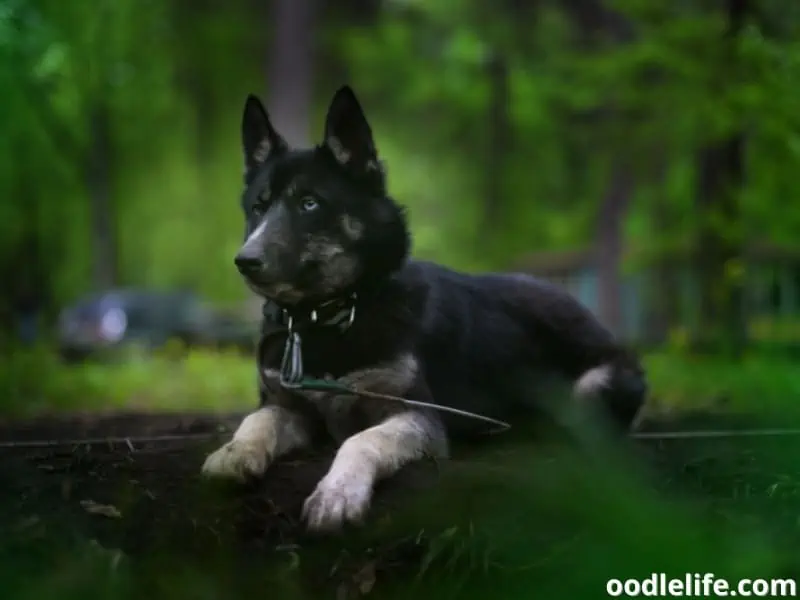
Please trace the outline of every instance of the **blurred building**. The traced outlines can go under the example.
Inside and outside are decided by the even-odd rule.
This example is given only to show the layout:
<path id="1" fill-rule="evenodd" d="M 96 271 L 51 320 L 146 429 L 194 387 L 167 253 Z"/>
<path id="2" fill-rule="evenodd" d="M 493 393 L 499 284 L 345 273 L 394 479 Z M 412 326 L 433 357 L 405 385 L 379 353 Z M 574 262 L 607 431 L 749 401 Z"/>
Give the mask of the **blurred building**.
<path id="1" fill-rule="evenodd" d="M 680 328 L 690 332 L 698 326 L 700 301 L 697 275 L 690 252 L 676 253 L 657 267 L 641 266 L 648 261 L 644 254 L 628 247 L 625 257 L 619 293 L 621 303 L 622 323 L 616 334 L 629 342 L 662 342 L 666 331 L 656 331 L 659 319 L 655 315 L 659 302 L 670 304 L 668 329 Z M 800 341 L 800 247 L 762 243 L 749 246 L 743 259 L 744 297 L 742 309 L 750 339 L 783 338 L 787 341 Z M 515 264 L 514 268 L 543 278 L 562 286 L 597 315 L 600 282 L 595 252 L 591 247 L 557 252 L 541 252 L 528 255 Z M 665 277 L 669 281 L 667 290 L 664 284 Z"/>

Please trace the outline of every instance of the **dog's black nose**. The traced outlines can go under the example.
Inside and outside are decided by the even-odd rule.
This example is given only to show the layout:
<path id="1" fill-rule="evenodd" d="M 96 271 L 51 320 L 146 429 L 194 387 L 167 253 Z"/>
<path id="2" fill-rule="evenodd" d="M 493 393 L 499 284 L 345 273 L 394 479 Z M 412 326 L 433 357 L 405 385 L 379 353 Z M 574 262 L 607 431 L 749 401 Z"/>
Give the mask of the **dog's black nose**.
<path id="1" fill-rule="evenodd" d="M 241 273 L 245 274 L 257 271 L 262 267 L 262 261 L 257 257 L 245 254 L 237 254 L 234 260 L 236 266 Z"/>

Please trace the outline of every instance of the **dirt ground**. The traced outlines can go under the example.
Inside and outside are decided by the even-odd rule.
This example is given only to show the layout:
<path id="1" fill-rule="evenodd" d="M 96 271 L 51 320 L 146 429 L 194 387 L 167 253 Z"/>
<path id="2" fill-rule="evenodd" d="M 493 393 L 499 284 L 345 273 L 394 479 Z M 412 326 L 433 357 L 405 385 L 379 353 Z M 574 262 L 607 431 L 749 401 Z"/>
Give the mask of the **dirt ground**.
<path id="1" fill-rule="evenodd" d="M 299 519 L 302 503 L 329 466 L 334 449 L 323 449 L 319 454 L 298 455 L 274 464 L 265 480 L 243 487 L 202 481 L 199 471 L 206 454 L 228 438 L 242 416 L 176 415 L 131 415 L 52 417 L 23 422 L 0 422 L 0 539 L 43 540 L 81 540 L 99 544 L 105 550 L 120 551 L 125 557 L 142 557 L 163 551 L 171 555 L 210 557 L 226 548 L 252 557 L 303 546 L 305 531 Z M 750 513 L 786 514 L 785 523 L 795 522 L 799 483 L 782 495 L 771 490 L 781 473 L 763 471 L 749 448 L 728 441 L 699 442 L 695 440 L 642 440 L 635 443 L 670 486 L 678 482 L 722 504 L 741 506 L 743 501 L 754 503 Z M 437 465 L 425 463 L 407 469 L 378 489 L 373 511 L 388 510 L 401 494 L 435 486 L 438 476 Z M 121 437 L 113 442 L 33 445 L 33 441 Z M 737 490 L 745 482 L 770 492 L 742 495 Z M 135 438 L 146 436 L 171 436 L 167 439 L 145 442 Z M 684 425 L 694 429 L 709 425 L 695 419 Z M 769 442 L 785 451 L 785 438 Z M 401 553 L 416 552 L 412 545 L 396 550 Z M 671 423 L 660 427 L 673 429 L 681 424 Z"/>
<path id="2" fill-rule="evenodd" d="M 203 481 L 198 473 L 206 455 L 229 437 L 241 416 L 171 415 L 112 415 L 101 417 L 88 415 L 67 418 L 49 417 L 23 423 L 0 422 L 0 444 L 16 443 L 20 446 L 0 447 L 0 505 L 4 507 L 0 521 L 0 530 L 33 536 L 82 535 L 133 557 L 161 548 L 206 553 L 222 546 L 236 546 L 247 552 L 291 546 L 304 535 L 299 518 L 302 503 L 330 465 L 333 449 L 322 449 L 319 454 L 299 455 L 272 465 L 268 479 L 245 486 Z M 420 465 L 391 481 L 377 494 L 376 503 L 391 496 L 392 488 L 427 485 L 435 469 L 433 465 Z M 33 441 L 111 438 L 129 436 L 109 443 L 68 443 L 42 447 L 29 445 Z M 155 436 L 167 438 L 147 442 L 136 438 Z"/>

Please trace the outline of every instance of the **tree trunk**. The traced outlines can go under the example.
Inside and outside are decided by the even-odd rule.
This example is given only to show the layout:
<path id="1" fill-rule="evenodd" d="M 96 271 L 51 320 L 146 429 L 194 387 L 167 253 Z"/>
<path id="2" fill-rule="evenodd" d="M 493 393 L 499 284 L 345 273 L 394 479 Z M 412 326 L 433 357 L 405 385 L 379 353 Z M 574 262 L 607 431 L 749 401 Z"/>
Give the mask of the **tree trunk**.
<path id="1" fill-rule="evenodd" d="M 316 7 L 313 0 L 272 0 L 272 37 L 267 64 L 267 79 L 268 85 L 267 102 L 275 126 L 291 145 L 304 145 L 310 142 L 310 118 L 312 110 L 312 82 L 314 62 L 314 20 Z"/>
<path id="2" fill-rule="evenodd" d="M 489 60 L 487 66 L 487 75 L 489 79 L 490 93 L 487 121 L 489 125 L 486 162 L 484 171 L 486 184 L 483 212 L 482 234 L 494 240 L 493 247 L 503 240 L 497 234 L 502 231 L 505 215 L 505 187 L 507 164 L 511 140 L 511 129 L 509 115 L 509 78 L 506 60 L 500 54 L 495 54 Z M 485 257 L 486 248 L 480 250 Z"/>
<path id="3" fill-rule="evenodd" d="M 744 137 L 739 133 L 725 140 L 709 145 L 700 151 L 698 159 L 698 179 L 697 204 L 701 218 L 697 249 L 697 262 L 700 279 L 701 298 L 700 302 L 701 330 L 700 335 L 703 341 L 726 344 L 727 348 L 738 354 L 744 342 L 745 327 L 742 311 L 743 291 L 741 283 L 731 272 L 729 266 L 741 258 L 742 250 L 739 238 L 717 229 L 711 221 L 714 215 L 719 215 L 726 224 L 733 225 L 740 219 L 737 194 L 743 180 L 743 161 Z"/>
<path id="4" fill-rule="evenodd" d="M 680 290 L 679 272 L 677 267 L 680 263 L 672 259 L 669 253 L 660 252 L 652 262 L 648 263 L 647 284 L 645 288 L 647 292 L 646 301 L 647 315 L 645 336 L 647 343 L 656 345 L 666 342 L 672 328 L 680 324 L 679 299 L 676 295 L 676 290 Z M 653 208 L 653 221 L 659 224 L 659 228 L 670 228 L 671 215 L 666 209 L 664 199 L 656 199 Z"/>
<path id="5" fill-rule="evenodd" d="M 623 257 L 623 223 L 634 191 L 635 183 L 626 147 L 615 149 L 616 155 L 611 162 L 609 184 L 599 208 L 595 231 L 595 247 L 597 255 L 598 289 L 598 315 L 601 321 L 616 334 L 621 333 L 623 324 L 621 288 L 622 282 L 621 268 Z M 623 15 L 606 7 L 602 0 L 570 0 L 564 4 L 564 8 L 575 24 L 578 32 L 578 43 L 584 52 L 593 52 L 599 41 L 610 37 L 617 44 L 627 43 L 633 39 L 634 33 L 630 23 Z M 599 106 L 595 112 L 598 122 L 603 122 L 600 130 L 616 130 L 618 126 L 629 126 L 629 120 L 613 106 Z M 610 122 L 614 127 L 602 127 Z"/>
<path id="6" fill-rule="evenodd" d="M 91 105 L 88 111 L 88 125 L 90 133 L 90 145 L 86 176 L 89 199 L 92 239 L 93 285 L 99 289 L 115 286 L 117 279 L 117 265 L 116 240 L 111 192 L 111 154 L 112 150 L 109 109 L 105 101 L 98 98 Z"/>
<path id="7" fill-rule="evenodd" d="M 213 158 L 213 138 L 216 101 L 213 89 L 213 79 L 207 71 L 209 62 L 203 59 L 202 53 L 208 53 L 213 50 L 204 40 L 200 40 L 199 48 L 194 51 L 193 55 L 184 68 L 187 72 L 185 76 L 188 90 L 191 95 L 195 108 L 196 136 L 196 148 L 199 171 L 199 181 L 201 190 L 207 190 L 209 186 L 209 175 Z M 186 14 L 191 14 L 191 19 L 199 27 L 215 17 L 213 4 L 208 0 L 192 0 L 183 9 Z"/>
<path id="8" fill-rule="evenodd" d="M 615 333 L 621 333 L 623 325 L 621 293 L 622 279 L 621 266 L 623 258 L 623 223 L 634 189 L 634 181 L 629 168 L 620 161 L 612 166 L 610 181 L 599 210 L 596 231 L 596 245 L 599 288 L 598 293 L 598 310 L 601 321 Z"/>
<path id="9" fill-rule="evenodd" d="M 742 239 L 730 230 L 740 222 L 738 194 L 744 182 L 744 165 L 745 135 L 740 131 L 735 131 L 726 138 L 710 143 L 699 151 L 697 162 L 698 175 L 696 204 L 700 222 L 696 252 L 701 295 L 700 306 L 701 322 L 699 336 L 701 343 L 721 344 L 735 355 L 739 355 L 746 341 L 746 326 L 743 316 L 743 281 L 731 272 L 730 265 L 742 258 Z M 736 42 L 749 13 L 748 0 L 727 0 L 728 27 L 723 41 L 726 45 L 730 63 L 735 71 L 738 58 L 736 54 Z M 724 231 L 714 222 L 721 219 Z"/>

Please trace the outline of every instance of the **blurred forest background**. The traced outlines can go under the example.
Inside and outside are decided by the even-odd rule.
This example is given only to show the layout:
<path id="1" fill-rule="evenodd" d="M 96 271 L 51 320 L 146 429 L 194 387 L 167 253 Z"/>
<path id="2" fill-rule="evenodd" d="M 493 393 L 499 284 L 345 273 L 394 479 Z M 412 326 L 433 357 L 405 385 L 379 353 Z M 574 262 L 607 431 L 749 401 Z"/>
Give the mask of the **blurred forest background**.
<path id="1" fill-rule="evenodd" d="M 777 1 L 521 0 L 342 0 L 333 4 L 301 0 L 93 0 L 0 0 L 0 76 L 4 90 L 0 120 L 0 191 L 3 197 L 0 266 L 5 284 L 0 303 L 0 321 L 10 341 L 49 339 L 62 309 L 89 293 L 120 288 L 188 290 L 220 306 L 259 313 L 231 262 L 242 236 L 240 123 L 243 101 L 249 91 L 261 94 L 284 136 L 298 144 L 319 141 L 325 107 L 335 89 L 347 81 L 357 91 L 371 120 L 393 195 L 410 208 L 416 254 L 468 270 L 525 270 L 564 283 L 622 337 L 650 348 L 706 348 L 742 356 L 759 344 L 787 349 L 800 337 L 800 210 L 795 183 L 800 157 L 800 114 L 795 103 L 800 84 L 800 4 Z"/>
<path id="2" fill-rule="evenodd" d="M 240 121 L 247 93 L 263 97 L 280 132 L 297 145 L 318 142 L 328 102 L 339 85 L 350 83 L 364 105 L 388 171 L 391 194 L 409 208 L 417 255 L 470 271 L 523 270 L 565 285 L 619 335 L 642 351 L 651 387 L 647 410 L 658 416 L 712 416 L 688 428 L 754 427 L 755 413 L 770 425 L 799 422 L 800 276 L 800 3 L 795 0 L 127 0 L 0 0 L 0 278 L 0 417 L 82 410 L 250 411 L 257 403 L 252 343 L 260 307 L 239 278 L 232 259 L 242 240 Z M 372 533 L 395 527 L 398 538 L 433 539 L 418 571 L 435 564 L 424 588 L 402 587 L 396 598 L 488 597 L 597 597 L 607 577 L 710 571 L 754 578 L 798 573 L 798 437 L 765 437 L 643 441 L 662 472 L 633 481 L 630 464 L 595 450 L 558 461 L 529 440 L 482 462 L 452 461 L 433 494 L 414 493 L 413 517 L 381 520 Z M 190 509 L 203 495 L 188 485 L 199 473 L 200 457 L 129 450 L 117 464 L 75 447 L 64 462 L 46 456 L 15 472 L 12 451 L 6 452 L 1 516 L 36 549 L 25 555 L 1 523 L 0 566 L 15 598 L 142 597 L 81 589 L 87 581 L 106 585 L 107 554 L 97 554 L 96 537 L 110 548 L 129 549 L 92 532 L 88 551 L 59 530 L 90 519 L 94 529 L 118 527 L 121 539 L 150 558 L 149 534 L 170 532 L 153 510 L 187 518 L 187 529 L 175 528 L 176 547 L 201 549 L 204 531 L 216 545 L 219 527 L 237 522 L 233 510 L 199 528 Z M 174 560 L 154 561 L 165 579 L 161 587 L 143 587 L 146 596 L 175 598 L 176 584 L 197 590 L 196 598 L 244 597 L 245 572 L 237 554 L 230 573 L 209 584 L 207 562 L 193 572 Z M 279 598 L 334 597 L 299 592 L 315 562 L 282 543 L 283 580 L 264 569 L 265 548 L 252 553 L 251 596 L 266 589 Z M 106 489 L 129 474 L 142 502 L 119 505 L 123 515 L 87 513 L 69 491 L 85 470 L 83 493 L 100 503 L 117 498 Z M 71 361 L 70 355 L 114 348 L 133 341 L 125 360 Z M 377 545 L 370 541 L 357 559 L 373 570 L 363 593 L 375 583 Z M 333 573 L 345 552 L 337 538 L 318 573 Z M 270 500 L 244 515 L 281 519 Z M 22 556 L 32 557 L 38 571 L 17 568 Z M 63 561 L 40 558 L 65 546 Z M 249 526 L 272 540 L 278 530 Z M 397 544 L 385 535 L 390 563 Z"/>

